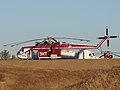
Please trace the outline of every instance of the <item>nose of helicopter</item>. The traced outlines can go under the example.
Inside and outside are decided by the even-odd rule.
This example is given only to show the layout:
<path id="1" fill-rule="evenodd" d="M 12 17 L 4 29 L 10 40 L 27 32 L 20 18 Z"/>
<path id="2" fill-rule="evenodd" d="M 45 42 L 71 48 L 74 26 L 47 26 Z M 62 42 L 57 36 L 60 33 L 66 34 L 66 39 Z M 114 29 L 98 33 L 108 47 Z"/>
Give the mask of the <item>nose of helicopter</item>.
<path id="1" fill-rule="evenodd" d="M 17 52 L 17 57 L 21 59 L 20 51 Z"/>
<path id="2" fill-rule="evenodd" d="M 23 55 L 23 51 L 22 53 L 20 49 L 17 53 L 17 57 L 20 59 L 22 59 L 26 57 Z"/>

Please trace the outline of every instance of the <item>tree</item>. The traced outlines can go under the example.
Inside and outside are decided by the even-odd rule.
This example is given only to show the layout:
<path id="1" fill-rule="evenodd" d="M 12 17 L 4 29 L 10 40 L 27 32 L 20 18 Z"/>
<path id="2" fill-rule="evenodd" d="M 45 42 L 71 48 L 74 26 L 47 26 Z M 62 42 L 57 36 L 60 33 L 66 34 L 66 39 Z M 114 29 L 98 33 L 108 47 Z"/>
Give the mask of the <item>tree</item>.
<path id="1" fill-rule="evenodd" d="M 4 50 L 0 52 L 0 56 L 1 60 L 6 60 L 10 59 L 10 55 L 8 50 Z"/>

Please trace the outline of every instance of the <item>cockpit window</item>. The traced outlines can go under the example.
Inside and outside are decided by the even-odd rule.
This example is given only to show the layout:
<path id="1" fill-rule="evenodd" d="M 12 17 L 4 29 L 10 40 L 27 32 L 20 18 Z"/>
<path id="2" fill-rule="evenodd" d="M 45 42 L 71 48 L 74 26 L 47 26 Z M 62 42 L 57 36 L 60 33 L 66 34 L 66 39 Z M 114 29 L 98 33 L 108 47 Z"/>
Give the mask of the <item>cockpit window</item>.
<path id="1" fill-rule="evenodd" d="M 45 41 L 44 40 L 44 44 L 47 44 L 49 42 Z"/>

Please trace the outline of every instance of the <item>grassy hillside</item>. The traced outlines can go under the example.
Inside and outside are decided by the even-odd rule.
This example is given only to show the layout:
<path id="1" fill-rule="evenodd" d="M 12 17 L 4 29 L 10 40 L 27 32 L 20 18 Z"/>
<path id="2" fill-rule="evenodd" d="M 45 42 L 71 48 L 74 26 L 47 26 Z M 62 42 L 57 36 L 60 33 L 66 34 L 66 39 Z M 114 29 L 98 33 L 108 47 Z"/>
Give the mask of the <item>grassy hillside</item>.
<path id="1" fill-rule="evenodd" d="M 120 66 L 120 60 L 118 59 L 116 60 L 51 60 L 47 61 L 41 60 L 17 60 L 0 61 L 0 90 L 92 90 L 90 89 L 94 90 L 99 89 L 99 90 L 103 89 L 108 90 L 119 90 L 120 88 Z"/>

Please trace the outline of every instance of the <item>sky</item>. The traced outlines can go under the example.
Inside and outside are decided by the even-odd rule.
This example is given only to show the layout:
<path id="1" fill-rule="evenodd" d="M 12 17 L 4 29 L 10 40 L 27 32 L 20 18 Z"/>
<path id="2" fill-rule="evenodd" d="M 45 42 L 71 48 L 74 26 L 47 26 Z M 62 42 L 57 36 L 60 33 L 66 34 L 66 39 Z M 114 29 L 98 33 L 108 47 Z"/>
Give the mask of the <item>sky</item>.
<path id="1" fill-rule="evenodd" d="M 120 36 L 120 0 L 0 0 L 0 51 L 1 51 L 5 49 L 10 50 L 11 53 L 14 54 L 23 46 L 27 44 L 20 45 L 12 48 L 10 47 L 3 47 L 4 43 L 5 44 L 24 41 L 39 38 L 43 38 L 49 36 L 56 37 L 66 37 L 83 38 L 91 40 L 91 42 L 86 44 L 93 44 L 95 45 L 100 41 L 96 39 L 99 36 L 104 36 L 105 34 L 105 30 L 106 26 L 108 26 L 110 35 L 116 35 Z M 120 38 L 116 39 L 113 39 L 115 40 L 110 39 L 110 49 L 113 51 L 119 52 L 120 50 L 120 46 L 119 48 L 120 42 Z M 29 43 L 28 45 L 34 45 L 34 43 Z M 102 46 L 106 48 L 106 44 Z M 79 43 L 84 43 L 82 42 L 76 42 Z"/>

